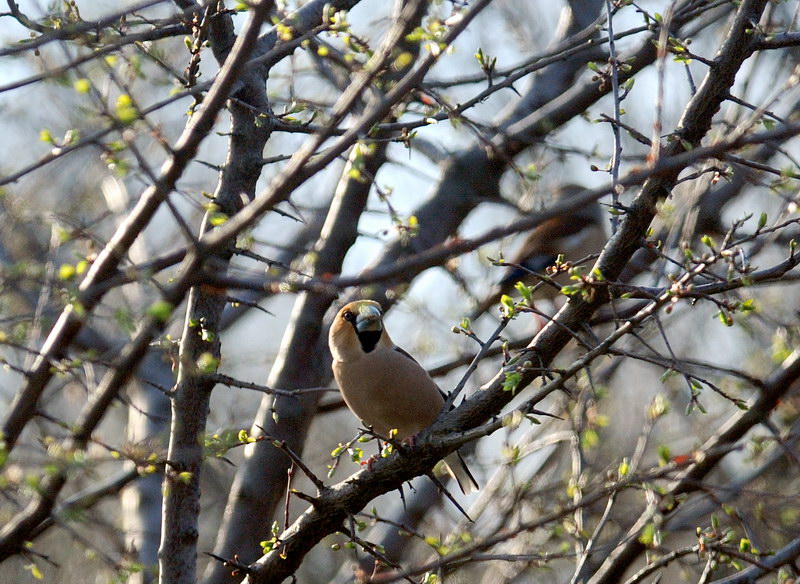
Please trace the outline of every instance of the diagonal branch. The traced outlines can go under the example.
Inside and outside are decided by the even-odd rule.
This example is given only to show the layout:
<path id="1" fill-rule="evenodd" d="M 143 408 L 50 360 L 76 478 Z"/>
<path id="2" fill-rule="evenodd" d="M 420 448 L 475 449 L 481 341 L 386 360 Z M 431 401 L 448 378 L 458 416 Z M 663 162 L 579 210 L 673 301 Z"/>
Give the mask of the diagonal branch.
<path id="1" fill-rule="evenodd" d="M 703 454 L 668 489 L 663 498 L 677 501 L 678 495 L 691 492 L 699 488 L 703 479 L 750 429 L 768 417 L 780 398 L 790 390 L 793 384 L 800 376 L 800 351 L 796 350 L 764 384 L 759 397 L 745 410 L 732 418 L 697 451 Z M 639 531 L 644 525 L 638 522 L 627 534 L 625 543 L 613 551 L 588 583 L 593 584 L 609 584 L 620 581 L 625 571 L 646 548 L 637 537 Z M 668 517 L 678 513 L 681 505 L 677 505 L 667 514 L 666 510 L 662 510 L 662 514 Z"/>
<path id="2" fill-rule="evenodd" d="M 507 404 L 513 396 L 503 388 L 507 373 L 516 372 L 516 364 L 512 363 L 499 372 L 480 392 L 421 433 L 411 456 L 379 461 L 374 472 L 367 477 L 363 472 L 330 489 L 281 536 L 282 546 L 265 556 L 254 566 L 251 581 L 256 583 L 279 582 L 292 573 L 307 552 L 326 534 L 333 532 L 352 508 L 362 505 L 378 494 L 394 490 L 404 480 L 424 473 L 446 453 L 457 447 L 464 438 L 461 434 L 466 430 L 477 427 Z M 766 0 L 745 0 L 740 6 L 727 38 L 711 70 L 686 109 L 678 132 L 684 141 L 677 140 L 663 149 L 665 157 L 674 156 L 684 151 L 686 142 L 695 148 L 709 129 L 714 115 L 733 84 L 736 72 L 750 53 L 750 40 L 753 28 L 766 4 Z M 608 279 L 616 279 L 637 248 L 639 242 L 645 235 L 654 215 L 656 201 L 668 194 L 682 168 L 678 167 L 649 179 L 627 213 L 617 233 L 603 251 L 595 268 Z M 547 324 L 517 360 L 547 365 L 571 339 L 567 331 L 577 329 L 605 301 L 604 294 L 596 294 L 591 300 L 573 296 L 552 322 Z M 523 370 L 518 390 L 531 383 L 537 374 Z"/>
<path id="3" fill-rule="evenodd" d="M 94 287 L 114 272 L 136 238 L 174 186 L 202 140 L 212 130 L 217 112 L 223 106 L 229 91 L 256 40 L 261 23 L 270 3 L 263 2 L 252 11 L 248 34 L 239 35 L 237 44 L 204 102 L 205 107 L 196 116 L 177 143 L 174 155 L 165 165 L 157 183 L 145 191 L 136 207 L 104 249 L 81 284 L 77 300 L 66 308 L 51 332 L 16 396 L 3 427 L 3 437 L 7 451 L 12 449 L 26 424 L 35 413 L 39 399 L 53 373 L 51 363 L 62 356 L 83 325 L 85 312 L 91 312 L 103 296 Z M 94 396 L 78 418 L 75 434 L 67 441 L 65 449 L 71 451 L 83 449 L 113 400 L 145 354 L 151 340 L 162 330 L 167 320 L 163 311 L 153 311 L 103 379 Z M 49 515 L 58 494 L 66 482 L 66 469 L 46 478 L 39 494 L 24 511 L 12 519 L 0 532 L 0 560 L 19 551 L 33 529 Z M 179 304 L 188 289 L 186 273 L 197 269 L 197 257 L 184 266 L 183 278 L 165 294 L 165 302 L 172 306 Z"/>
<path id="4" fill-rule="evenodd" d="M 200 144 L 212 129 L 218 112 L 223 106 L 256 40 L 254 34 L 250 37 L 240 36 L 238 48 L 227 61 L 203 102 L 203 108 L 194 116 L 174 147 L 172 156 L 164 165 L 157 181 L 142 194 L 137 204 L 99 255 L 79 287 L 77 298 L 65 308 L 47 338 L 38 357 L 26 374 L 25 382 L 17 393 L 2 427 L 3 442 L 7 452 L 12 450 L 27 423 L 33 416 L 43 391 L 53 375 L 52 364 L 66 354 L 67 348 L 83 326 L 86 313 L 91 313 L 104 296 L 98 292 L 98 285 L 114 273 L 137 237 L 153 217 L 195 155 Z M 251 19 L 260 19 L 260 9 L 252 12 Z M 259 7 L 270 3 L 264 2 Z"/>

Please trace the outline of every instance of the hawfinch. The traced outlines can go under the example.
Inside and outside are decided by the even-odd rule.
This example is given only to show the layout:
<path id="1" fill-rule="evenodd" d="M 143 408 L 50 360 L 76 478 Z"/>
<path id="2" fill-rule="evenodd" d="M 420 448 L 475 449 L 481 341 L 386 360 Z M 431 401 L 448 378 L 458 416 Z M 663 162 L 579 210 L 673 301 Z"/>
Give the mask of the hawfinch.
<path id="1" fill-rule="evenodd" d="M 347 304 L 338 312 L 330 329 L 329 344 L 333 359 L 333 373 L 344 400 L 354 414 L 380 436 L 389 437 L 391 430 L 396 429 L 395 439 L 402 440 L 412 437 L 435 421 L 444 406 L 444 396 L 425 369 L 405 351 L 394 344 L 383 325 L 381 307 L 376 301 L 362 300 Z M 444 459 L 447 471 L 458 483 L 462 491 L 467 494 L 480 488 L 456 450 Z"/>
<path id="2" fill-rule="evenodd" d="M 559 255 L 563 254 L 565 261 L 576 261 L 600 251 L 607 241 L 602 210 L 597 201 L 583 206 L 570 214 L 558 216 L 548 220 L 541 224 L 529 234 L 520 248 L 507 263 L 516 265 L 506 268 L 506 274 L 492 289 L 489 295 L 477 305 L 470 316 L 475 319 L 488 310 L 499 301 L 501 296 L 510 292 L 519 280 L 530 286 L 541 280 L 535 274 L 544 274 L 549 266 L 553 265 Z M 585 190 L 582 186 L 575 185 L 562 185 L 556 193 L 554 203 L 561 202 Z M 558 296 L 559 289 L 550 285 L 543 285 L 537 291 L 536 296 L 551 300 Z M 570 283 L 566 275 L 554 279 L 561 286 Z"/>

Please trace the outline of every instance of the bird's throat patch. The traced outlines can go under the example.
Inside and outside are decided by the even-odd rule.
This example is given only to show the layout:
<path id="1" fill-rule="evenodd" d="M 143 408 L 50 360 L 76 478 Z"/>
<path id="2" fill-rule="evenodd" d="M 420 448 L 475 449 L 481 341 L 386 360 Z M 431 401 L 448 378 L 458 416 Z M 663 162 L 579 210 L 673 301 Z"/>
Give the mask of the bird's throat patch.
<path id="1" fill-rule="evenodd" d="M 367 331 L 356 333 L 362 348 L 365 353 L 369 353 L 374 350 L 381 336 L 382 331 L 379 330 L 375 331 Z"/>

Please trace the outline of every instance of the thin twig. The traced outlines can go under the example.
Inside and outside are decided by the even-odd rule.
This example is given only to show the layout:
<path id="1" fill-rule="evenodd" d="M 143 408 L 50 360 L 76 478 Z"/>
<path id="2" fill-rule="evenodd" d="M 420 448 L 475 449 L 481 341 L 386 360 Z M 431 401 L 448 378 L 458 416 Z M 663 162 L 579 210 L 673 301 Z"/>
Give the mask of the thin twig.
<path id="1" fill-rule="evenodd" d="M 276 439 L 268 435 L 264 428 L 260 426 L 256 426 L 262 431 L 266 439 L 270 440 L 273 446 L 281 450 L 300 469 L 314 485 L 317 489 L 318 493 L 324 492 L 327 488 L 324 484 L 310 469 L 294 451 L 287 445 L 286 441 Z"/>

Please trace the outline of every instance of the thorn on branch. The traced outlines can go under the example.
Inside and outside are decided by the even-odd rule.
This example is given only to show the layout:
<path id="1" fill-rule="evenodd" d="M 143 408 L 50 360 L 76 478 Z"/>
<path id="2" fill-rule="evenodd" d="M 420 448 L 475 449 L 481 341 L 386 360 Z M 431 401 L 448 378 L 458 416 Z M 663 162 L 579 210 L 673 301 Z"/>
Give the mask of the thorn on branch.
<path id="1" fill-rule="evenodd" d="M 158 391 L 162 393 L 169 398 L 171 398 L 174 396 L 175 386 L 168 388 L 160 384 L 144 379 L 144 383 L 152 387 Z"/>
<path id="2" fill-rule="evenodd" d="M 457 509 L 470 523 L 474 523 L 474 522 L 464 509 L 453 496 L 450 492 L 438 478 L 436 478 L 432 471 L 426 474 L 434 483 L 438 488 L 451 502 Z"/>
<path id="3" fill-rule="evenodd" d="M 293 490 L 287 492 L 287 504 L 288 502 L 289 495 L 293 495 L 302 500 L 314 505 L 318 504 L 319 500 L 318 498 L 307 494 L 303 492 L 296 489 L 291 489 Z"/>
<path id="4" fill-rule="evenodd" d="M 234 251 L 235 254 L 267 264 L 268 270 L 276 266 L 288 271 L 290 270 L 289 266 L 279 261 L 272 260 L 248 249 L 237 247 Z"/>
<path id="5" fill-rule="evenodd" d="M 295 452 L 289 447 L 285 441 L 276 439 L 270 436 L 268 432 L 261 426 L 257 426 L 263 433 L 266 439 L 270 440 L 273 446 L 284 452 L 287 456 L 307 477 L 314 485 L 317 488 L 318 494 L 328 489 L 324 484 L 309 468 Z M 310 499 L 317 500 L 305 495 L 301 496 L 299 492 L 294 493 L 300 498 L 309 497 L 308 501 Z"/>
<path id="6" fill-rule="evenodd" d="M 526 410 L 526 414 L 531 415 L 537 416 L 548 417 L 560 420 L 563 420 L 564 418 L 558 415 L 552 413 L 539 410 L 534 407 L 527 407 Z"/>
<path id="7" fill-rule="evenodd" d="M 260 306 L 258 302 L 251 301 L 230 296 L 227 296 L 225 300 L 235 307 L 241 305 L 258 310 L 267 314 L 271 316 L 275 316 L 274 313 Z"/>
<path id="8" fill-rule="evenodd" d="M 391 560 L 384 554 L 380 552 L 378 547 L 371 542 L 359 538 L 356 534 L 354 516 L 349 516 L 350 525 L 349 530 L 344 524 L 340 528 L 340 532 L 347 537 L 375 559 L 372 575 L 367 579 L 362 581 L 369 582 L 378 581 L 373 578 L 384 573 L 387 567 L 397 570 L 401 570 L 401 566 Z M 402 578 L 412 584 L 416 583 L 406 575 Z M 362 573 L 366 577 L 366 571 Z"/>

